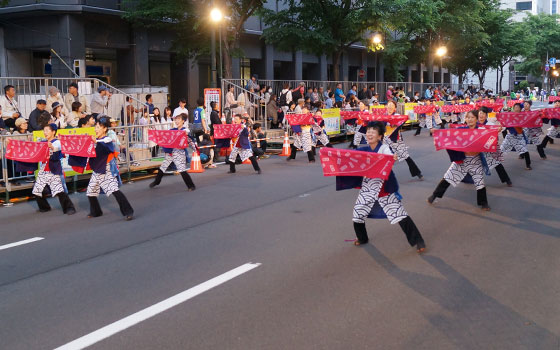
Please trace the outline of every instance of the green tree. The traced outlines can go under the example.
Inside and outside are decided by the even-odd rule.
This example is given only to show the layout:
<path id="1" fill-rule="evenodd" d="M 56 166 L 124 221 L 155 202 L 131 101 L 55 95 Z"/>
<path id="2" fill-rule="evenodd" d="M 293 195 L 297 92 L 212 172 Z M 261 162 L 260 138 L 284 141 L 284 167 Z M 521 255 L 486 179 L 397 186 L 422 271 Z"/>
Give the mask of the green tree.
<path id="1" fill-rule="evenodd" d="M 210 42 L 211 32 L 216 24 L 211 22 L 209 18 L 209 13 L 212 7 L 212 2 L 200 0 L 124 0 L 125 13 L 123 17 L 129 20 L 133 25 L 148 28 L 158 28 L 167 30 L 175 35 L 172 48 L 182 57 L 196 59 L 204 55 L 208 55 L 210 51 Z M 244 25 L 248 18 L 254 15 L 256 11 L 262 8 L 265 0 L 231 0 L 220 6 L 223 13 L 230 20 L 223 20 L 222 26 L 224 35 L 222 37 L 224 77 L 229 78 L 232 73 L 232 57 L 241 56 L 243 52 L 239 51 L 239 39 L 244 30 Z"/>
<path id="2" fill-rule="evenodd" d="M 524 40 L 529 42 L 531 49 L 523 55 L 524 61 L 520 64 L 516 65 L 516 69 L 526 73 L 537 76 L 545 74 L 544 66 L 548 57 L 560 57 L 560 24 L 558 15 L 552 15 L 541 14 L 537 15 L 530 15 L 523 20 L 525 36 L 518 38 L 519 42 Z"/>
<path id="3" fill-rule="evenodd" d="M 302 50 L 319 55 L 326 54 L 332 57 L 334 80 L 340 80 L 339 66 L 343 52 L 352 45 L 364 41 L 370 31 L 382 28 L 388 15 L 394 12 L 402 0 L 393 1 L 387 0 L 308 0 L 304 1 L 292 0 L 283 0 L 283 9 L 278 11 L 263 9 L 260 14 L 267 27 L 263 30 L 263 37 L 268 44 L 272 44 L 281 50 L 288 51 Z"/>

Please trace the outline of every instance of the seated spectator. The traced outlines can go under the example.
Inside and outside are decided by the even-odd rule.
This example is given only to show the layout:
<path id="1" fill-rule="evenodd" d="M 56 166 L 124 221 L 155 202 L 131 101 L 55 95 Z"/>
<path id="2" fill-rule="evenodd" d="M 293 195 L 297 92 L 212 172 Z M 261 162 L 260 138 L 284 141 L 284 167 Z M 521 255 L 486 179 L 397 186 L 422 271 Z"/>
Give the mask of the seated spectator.
<path id="1" fill-rule="evenodd" d="M 38 130 L 41 130 L 49 124 L 50 124 L 52 117 L 52 116 L 48 111 L 44 110 L 39 116 L 37 122 L 38 125 L 40 129 Z"/>
<path id="2" fill-rule="evenodd" d="M 95 118 L 91 115 L 87 115 L 79 119 L 77 126 L 78 128 L 87 127 L 94 127 L 95 125 Z"/>
<path id="3" fill-rule="evenodd" d="M 29 133 L 28 128 L 28 122 L 25 118 L 21 117 L 15 120 L 15 129 L 12 133 L 12 135 L 22 135 L 27 134 Z"/>
<path id="4" fill-rule="evenodd" d="M 82 109 L 86 114 L 90 114 L 91 112 L 89 104 L 85 96 L 79 95 L 78 91 L 78 87 L 77 83 L 71 83 L 68 88 L 68 92 L 64 98 L 64 104 L 68 110 L 72 111 L 72 106 L 74 102 L 80 102 Z M 76 123 L 77 126 L 77 120 Z"/>
<path id="5" fill-rule="evenodd" d="M 214 154 L 214 148 L 210 147 L 199 148 L 200 152 L 200 157 L 201 163 L 204 167 L 205 168 L 216 168 L 216 164 L 213 164 Z M 209 135 L 207 134 L 203 134 L 202 136 L 202 140 L 198 144 L 199 147 L 204 146 L 208 146 L 212 145 L 212 143 Z"/>
<path id="6" fill-rule="evenodd" d="M 333 108 L 335 104 L 334 96 L 334 92 L 330 91 L 328 95 L 328 97 L 325 102 L 325 107 L 326 109 Z"/>
<path id="7" fill-rule="evenodd" d="M 51 118 L 50 123 L 52 123 L 56 124 L 58 129 L 63 129 L 67 127 L 67 123 L 66 122 L 65 117 L 61 112 L 63 108 L 63 104 L 61 104 L 58 102 L 54 102 L 51 106 Z"/>
<path id="8" fill-rule="evenodd" d="M 82 104 L 79 102 L 75 102 L 71 103 L 71 113 L 68 114 L 66 118 L 67 127 L 74 128 L 78 127 L 79 120 L 82 118 Z"/>
<path id="9" fill-rule="evenodd" d="M 43 130 L 43 129 L 38 123 L 38 119 L 42 112 L 45 111 L 46 107 L 46 101 L 42 99 L 39 99 L 36 104 L 36 108 L 31 112 L 28 119 L 29 121 L 29 129 L 32 133 L 32 131 L 36 131 Z"/>
<path id="10" fill-rule="evenodd" d="M 56 101 L 61 107 L 60 113 L 63 117 L 65 116 L 69 113 L 64 104 L 64 100 L 62 96 L 59 91 L 59 89 L 54 86 L 50 86 L 48 89 L 49 96 L 48 96 L 46 101 L 47 103 L 46 107 L 48 112 L 52 114 L 53 110 L 52 106 Z"/>
<path id="11" fill-rule="evenodd" d="M 4 88 L 4 95 L 0 97 L 0 106 L 2 110 L 2 118 L 6 127 L 9 128 L 15 128 L 15 122 L 18 118 L 22 116 L 18 108 L 18 104 L 15 97 L 15 87 L 11 85 L 6 85 Z"/>

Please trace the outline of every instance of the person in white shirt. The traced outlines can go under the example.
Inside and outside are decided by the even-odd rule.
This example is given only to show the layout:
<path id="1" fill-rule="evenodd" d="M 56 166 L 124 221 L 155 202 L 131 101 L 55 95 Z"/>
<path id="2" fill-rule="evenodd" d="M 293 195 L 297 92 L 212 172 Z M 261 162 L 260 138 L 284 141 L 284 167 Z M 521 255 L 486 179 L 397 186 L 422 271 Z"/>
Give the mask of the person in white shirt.
<path id="1" fill-rule="evenodd" d="M 106 87 L 104 86 L 100 86 L 97 91 L 97 92 L 93 94 L 92 100 L 90 104 L 91 111 L 95 118 L 98 114 L 103 114 L 105 109 L 108 105 L 111 96 Z"/>
<path id="2" fill-rule="evenodd" d="M 177 117 L 175 116 L 185 113 L 188 117 L 189 113 L 187 107 L 186 109 L 186 104 L 187 102 L 185 98 L 181 98 L 179 101 L 179 107 L 175 108 L 174 112 L 173 113 L 173 118 Z"/>
<path id="3" fill-rule="evenodd" d="M 19 111 L 17 102 L 15 99 L 15 87 L 11 85 L 6 85 L 4 88 L 4 95 L 0 99 L 0 104 L 2 112 L 1 116 L 7 128 L 15 128 L 15 122 L 21 115 L 20 111 Z"/>
<path id="4" fill-rule="evenodd" d="M 79 95 L 78 87 L 77 83 L 74 82 L 68 85 L 68 92 L 64 98 L 64 104 L 68 111 L 72 111 L 72 102 L 79 102 L 82 107 L 82 111 L 86 114 L 91 114 L 90 106 L 85 96 Z"/>
<path id="5" fill-rule="evenodd" d="M 48 96 L 46 101 L 47 103 L 46 108 L 49 113 L 53 113 L 52 105 L 56 102 L 58 102 L 61 107 L 60 112 L 62 116 L 66 116 L 69 112 L 69 111 L 64 104 L 64 99 L 60 93 L 59 89 L 58 88 L 54 86 L 50 86 L 48 89 L 49 96 Z"/>

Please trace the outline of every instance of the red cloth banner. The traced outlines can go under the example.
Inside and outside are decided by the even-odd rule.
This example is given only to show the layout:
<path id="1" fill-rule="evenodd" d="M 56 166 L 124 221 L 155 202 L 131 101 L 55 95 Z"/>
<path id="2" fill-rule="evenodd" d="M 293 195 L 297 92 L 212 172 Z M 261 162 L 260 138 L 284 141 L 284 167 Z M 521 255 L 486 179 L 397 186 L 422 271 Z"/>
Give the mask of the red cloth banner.
<path id="1" fill-rule="evenodd" d="M 189 147 L 189 143 L 188 136 L 185 130 L 148 130 L 148 139 L 153 142 L 160 146 L 165 148 L 184 149 Z"/>
<path id="2" fill-rule="evenodd" d="M 446 149 L 464 152 L 496 152 L 498 139 L 498 129 L 438 129 L 433 131 L 433 139 L 436 150 Z"/>
<path id="3" fill-rule="evenodd" d="M 507 102 L 507 106 L 510 108 L 514 106 L 514 105 L 518 103 L 522 103 L 525 101 L 521 100 L 510 100 Z"/>
<path id="4" fill-rule="evenodd" d="M 369 115 L 367 121 L 380 121 L 388 123 L 392 126 L 399 126 L 403 124 L 407 121 L 408 121 L 408 116 L 404 115 Z"/>
<path id="5" fill-rule="evenodd" d="M 62 153 L 69 155 L 83 157 L 96 157 L 95 147 L 95 143 L 93 139 L 92 135 L 60 135 L 61 149 Z"/>
<path id="6" fill-rule="evenodd" d="M 543 116 L 544 118 L 553 119 L 560 119 L 560 108 L 549 108 L 541 110 L 543 112 Z"/>
<path id="7" fill-rule="evenodd" d="M 558 101 L 560 100 L 560 96 L 549 96 L 549 102 L 553 102 Z"/>
<path id="8" fill-rule="evenodd" d="M 33 163 L 43 162 L 49 159 L 49 148 L 47 142 L 34 142 L 17 140 L 13 139 L 9 139 L 7 144 L 5 158 L 14 160 L 22 162 Z"/>
<path id="9" fill-rule="evenodd" d="M 371 108 L 371 114 L 378 115 L 383 115 L 387 113 L 386 110 L 386 108 Z"/>
<path id="10" fill-rule="evenodd" d="M 523 111 L 521 112 L 509 112 L 497 113 L 496 117 L 502 126 L 507 127 L 540 127 L 543 125 L 542 118 L 542 111 Z"/>
<path id="11" fill-rule="evenodd" d="M 236 138 L 243 129 L 243 125 L 239 124 L 217 124 L 213 126 L 214 128 L 214 139 L 231 139 Z"/>
<path id="12" fill-rule="evenodd" d="M 486 101 L 482 102 L 476 103 L 476 108 L 486 107 L 491 109 L 495 112 L 498 112 L 502 110 L 503 108 L 503 103 L 490 103 L 489 101 Z"/>
<path id="13" fill-rule="evenodd" d="M 324 176 L 364 176 L 370 178 L 380 178 L 387 181 L 393 165 L 395 161 L 392 155 L 388 155 L 370 152 L 329 148 L 323 147 L 320 151 L 320 155 Z"/>
<path id="14" fill-rule="evenodd" d="M 453 113 L 455 108 L 458 105 L 445 105 L 441 107 L 441 111 L 444 113 Z"/>
<path id="15" fill-rule="evenodd" d="M 475 109 L 475 105 L 466 104 L 468 105 L 445 105 L 441 107 L 442 112 L 445 113 L 461 113 L 470 111 Z"/>
<path id="16" fill-rule="evenodd" d="M 345 120 L 354 119 L 358 119 L 360 115 L 363 112 L 359 111 L 340 111 L 340 113 L 341 117 Z"/>
<path id="17" fill-rule="evenodd" d="M 287 114 L 286 117 L 290 125 L 312 125 L 314 124 L 313 115 L 308 113 L 309 114 Z"/>
<path id="18" fill-rule="evenodd" d="M 420 105 L 414 107 L 414 113 L 419 114 L 432 114 L 436 112 L 436 106 L 434 105 L 420 106 Z"/>

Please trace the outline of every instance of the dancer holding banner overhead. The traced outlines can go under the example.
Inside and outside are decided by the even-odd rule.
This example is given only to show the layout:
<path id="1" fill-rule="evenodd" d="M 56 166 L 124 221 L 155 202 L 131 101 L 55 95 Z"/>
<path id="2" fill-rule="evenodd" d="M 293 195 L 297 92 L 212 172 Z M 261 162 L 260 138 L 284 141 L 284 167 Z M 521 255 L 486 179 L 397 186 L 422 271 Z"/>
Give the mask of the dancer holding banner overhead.
<path id="1" fill-rule="evenodd" d="M 188 136 L 188 131 L 184 126 L 186 119 L 186 114 L 181 113 L 174 117 L 176 127 L 169 130 L 148 130 L 150 138 L 156 143 L 161 146 L 165 154 L 165 158 L 159 169 L 153 182 L 149 184 L 150 189 L 160 184 L 165 172 L 169 166 L 173 163 L 180 174 L 189 191 L 194 191 L 196 187 L 187 171 L 186 158 L 186 148 L 190 146 L 196 151 L 197 147 L 195 142 Z M 170 139 L 164 140 L 166 135 Z"/>
<path id="2" fill-rule="evenodd" d="M 383 142 L 390 147 L 392 152 L 397 155 L 399 163 L 404 160 L 407 164 L 412 177 L 418 177 L 418 179 L 422 180 L 423 176 L 420 170 L 408 153 L 408 147 L 404 142 L 401 132 L 402 127 L 409 117 L 403 116 L 404 118 L 395 124 L 391 124 L 391 122 L 387 120 L 388 131 L 383 139 Z M 388 116 L 396 116 L 396 103 L 390 99 L 387 103 L 386 111 Z"/>
<path id="3" fill-rule="evenodd" d="M 229 163 L 230 169 L 227 173 L 236 173 L 235 163 L 238 154 L 240 157 L 242 162 L 249 159 L 255 171 L 259 174 L 261 174 L 261 170 L 258 163 L 257 159 L 253 153 L 249 137 L 249 131 L 245 123 L 245 119 L 242 120 L 240 115 L 235 115 L 233 119 L 233 123 L 242 126 L 242 128 L 238 135 L 236 139 L 233 140 L 233 148 L 231 153 L 227 159 L 226 157 L 226 163 Z"/>
<path id="4" fill-rule="evenodd" d="M 526 140 L 528 144 L 539 144 L 540 142 L 540 137 L 543 135 L 542 126 L 540 127 L 525 127 L 522 129 Z M 531 111 L 532 103 L 531 99 L 523 102 L 523 111 Z"/>
<path id="5" fill-rule="evenodd" d="M 303 149 L 303 151 L 307 153 L 309 163 L 314 163 L 315 159 L 312 147 L 313 147 L 311 131 L 311 127 L 314 123 L 313 116 L 307 113 L 307 109 L 305 107 L 302 114 L 288 114 L 286 117 L 294 133 L 294 142 L 290 146 L 290 155 L 287 159 L 287 162 L 296 159 L 297 149 L 299 148 Z"/>
<path id="6" fill-rule="evenodd" d="M 385 132 L 384 122 L 369 122 L 366 129 L 366 137 L 368 144 L 357 151 L 344 151 L 328 148 L 321 149 L 321 160 L 325 177 L 337 175 L 337 190 L 341 190 L 361 187 L 353 211 L 353 223 L 357 240 L 353 243 L 357 246 L 365 244 L 369 241 L 365 223 L 365 218 L 387 218 L 391 224 L 399 223 L 407 238 L 409 244 L 416 247 L 418 253 L 424 252 L 426 247 L 425 243 L 415 224 L 402 206 L 398 183 L 391 168 L 397 156 L 393 156 L 389 147 L 382 142 Z M 347 166 L 352 162 L 355 166 Z"/>
<path id="7" fill-rule="evenodd" d="M 333 147 L 330 142 L 329 137 L 324 129 L 324 124 L 325 126 L 324 120 L 322 117 L 322 112 L 319 108 L 313 117 L 314 123 L 312 126 L 313 146 L 312 150 L 315 155 L 315 149 L 317 145 L 317 142 L 320 142 L 323 146 L 332 148 Z"/>
<path id="8" fill-rule="evenodd" d="M 523 134 L 523 127 L 535 127 L 539 125 L 542 127 L 542 120 L 538 111 L 534 112 L 521 112 L 522 107 L 520 103 L 516 103 L 513 108 L 513 112 L 499 113 L 496 115 L 498 120 L 502 126 L 506 127 L 507 131 L 508 132 L 503 141 L 500 148 L 501 152 L 506 153 L 513 150 L 519 152 L 520 157 L 525 158 L 526 168 L 528 170 L 532 170 L 530 156 L 527 147 L 527 141 Z"/>
<path id="9" fill-rule="evenodd" d="M 446 149 L 450 157 L 451 165 L 438 185 L 431 196 L 427 200 L 431 205 L 438 198 L 442 198 L 450 184 L 455 187 L 468 175 L 472 176 L 477 192 L 477 203 L 483 210 L 487 211 L 491 210 L 488 204 L 486 189 L 484 181 L 484 174 L 488 172 L 486 162 L 482 152 L 487 151 L 495 151 L 497 147 L 498 134 L 498 130 L 473 130 L 477 128 L 477 116 L 474 111 L 468 111 L 465 119 L 468 126 L 455 129 L 436 130 L 434 134 L 434 142 L 436 146 L 436 150 Z"/>
<path id="10" fill-rule="evenodd" d="M 90 206 L 89 218 L 98 217 L 103 215 L 98 199 L 101 189 L 108 196 L 113 194 L 119 206 L 121 212 L 127 221 L 132 220 L 134 211 L 124 194 L 119 189 L 117 169 L 111 167 L 111 161 L 114 157 L 118 157 L 118 153 L 114 148 L 113 140 L 106 135 L 110 126 L 110 117 L 102 116 L 95 125 L 95 132 L 96 136 L 90 136 L 95 145 L 95 155 L 88 152 L 89 162 L 89 166 L 93 170 L 86 192 Z M 77 170 L 76 165 L 85 169 L 88 159 L 82 155 L 72 155 L 72 151 L 66 152 L 65 140 L 62 140 L 62 151 L 70 155 L 69 163 L 73 168 Z M 80 138 L 84 138 L 84 135 L 74 135 L 70 136 L 65 136 L 65 139 Z M 86 148 L 93 148 L 92 145 L 85 145 Z"/>
<path id="11" fill-rule="evenodd" d="M 507 172 L 502 164 L 504 160 L 503 158 L 503 154 L 500 149 L 497 149 L 496 152 L 486 152 L 484 153 L 489 169 L 496 169 L 496 173 L 497 172 L 502 183 L 506 183 L 508 187 L 512 187 L 512 183 Z M 491 123 L 488 122 L 489 107 L 482 107 L 478 112 L 478 124 L 480 128 L 486 128 L 495 127 L 496 130 L 501 130 L 500 126 L 495 126 Z"/>
<path id="12" fill-rule="evenodd" d="M 41 162 L 39 171 L 32 192 L 37 198 L 37 202 L 40 212 L 46 212 L 52 210 L 46 198 L 47 192 L 47 186 L 49 186 L 52 197 L 58 196 L 64 214 L 72 215 L 76 212 L 73 204 L 67 193 L 61 161 L 63 157 L 61 150 L 61 142 L 56 138 L 57 128 L 56 124 L 49 124 L 42 129 L 49 148 L 49 157 L 47 162 Z"/>
<path id="13" fill-rule="evenodd" d="M 554 109 L 545 109 L 544 111 L 546 119 L 550 119 L 551 127 L 547 131 L 546 135 L 543 139 L 541 143 L 537 146 L 537 150 L 542 160 L 547 158 L 544 150 L 549 142 L 552 143 L 554 138 L 560 136 L 560 100 L 554 100 Z"/>

